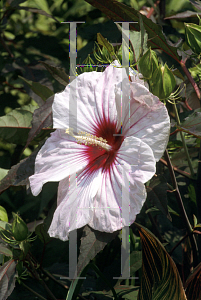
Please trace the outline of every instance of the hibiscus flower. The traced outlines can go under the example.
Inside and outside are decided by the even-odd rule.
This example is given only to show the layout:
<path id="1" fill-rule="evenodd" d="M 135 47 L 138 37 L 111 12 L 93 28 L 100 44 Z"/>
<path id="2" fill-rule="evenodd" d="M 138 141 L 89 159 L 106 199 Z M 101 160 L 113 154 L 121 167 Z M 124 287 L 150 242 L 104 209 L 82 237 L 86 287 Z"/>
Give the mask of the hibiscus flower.
<path id="1" fill-rule="evenodd" d="M 55 95 L 53 106 L 53 125 L 56 129 L 47 140 L 37 155 L 35 165 L 35 174 L 29 178 L 32 192 L 35 196 L 41 192 L 43 184 L 55 181 L 59 182 L 58 190 L 57 205 L 49 231 L 50 236 L 59 238 L 66 241 L 70 231 L 82 227 L 87 224 L 98 231 L 113 232 L 131 224 L 135 221 L 136 216 L 140 211 L 146 198 L 146 192 L 144 184 L 155 174 L 156 161 L 160 159 L 167 145 L 169 136 L 170 122 L 167 110 L 163 103 L 149 91 L 137 74 L 130 70 L 130 80 L 123 80 L 126 75 L 126 70 L 121 68 L 116 61 L 101 72 L 91 72 L 81 74 L 70 84 L 66 87 L 64 91 Z M 71 122 L 69 127 L 69 108 L 70 94 L 77 102 L 77 108 L 71 114 Z M 122 217 L 122 208 L 128 206 L 129 211 L 129 218 Z M 127 182 L 128 195 L 122 199 L 122 189 L 126 187 Z M 122 99 L 122 87 L 124 91 L 124 99 Z"/>

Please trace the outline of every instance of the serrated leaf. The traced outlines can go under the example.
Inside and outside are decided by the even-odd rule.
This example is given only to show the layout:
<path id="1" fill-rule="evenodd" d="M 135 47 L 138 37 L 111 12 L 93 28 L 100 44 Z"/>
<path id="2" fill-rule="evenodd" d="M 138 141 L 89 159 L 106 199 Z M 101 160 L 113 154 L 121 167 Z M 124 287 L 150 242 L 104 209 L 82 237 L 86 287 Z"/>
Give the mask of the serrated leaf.
<path id="1" fill-rule="evenodd" d="M 28 104 L 30 105 L 23 106 L 20 108 L 15 109 L 11 111 L 11 112 L 4 116 L 0 117 L 0 137 L 2 138 L 6 141 L 12 143 L 21 144 L 25 144 L 27 139 L 28 133 L 30 129 L 33 113 L 36 108 L 36 106 L 35 106 Z"/>
<path id="2" fill-rule="evenodd" d="M 98 44 L 102 46 L 106 49 L 107 49 L 107 50 L 114 59 L 116 58 L 115 52 L 113 46 L 100 34 L 102 33 L 97 33 L 97 40 Z"/>
<path id="3" fill-rule="evenodd" d="M 0 243 L 0 253 L 6 256 L 13 257 L 12 251 L 6 246 L 4 244 Z"/>
<path id="4" fill-rule="evenodd" d="M 0 300 L 4 300 L 8 298 L 12 292 L 15 286 L 15 272 L 16 262 L 13 260 L 8 260 L 4 265 L 0 267 Z"/>
<path id="5" fill-rule="evenodd" d="M 174 262 L 163 246 L 160 242 L 150 231 L 139 224 L 135 223 L 135 224 L 138 229 L 141 238 L 142 248 L 142 272 L 141 283 L 138 298 L 140 300 L 180 300 L 187 300 L 177 268 Z"/>
<path id="6" fill-rule="evenodd" d="M 66 86 L 69 84 L 69 75 L 66 74 L 63 68 L 57 67 L 55 67 L 51 65 L 41 61 L 40 63 L 42 64 L 57 81 L 63 85 Z"/>
<path id="7" fill-rule="evenodd" d="M 47 99 L 53 95 L 54 95 L 54 92 L 52 91 L 47 87 L 37 82 L 35 82 L 28 80 L 21 76 L 17 76 L 20 78 L 29 86 L 34 93 L 41 97 L 41 99 L 45 101 Z"/>
<path id="8" fill-rule="evenodd" d="M 189 300 L 200 300 L 201 298 L 201 264 L 200 262 L 196 268 L 195 268 L 186 281 L 185 286 L 187 298 Z"/>
<path id="9" fill-rule="evenodd" d="M 130 24 L 130 29 L 140 31 L 139 22 L 139 13 L 137 10 L 115 0 L 107 1 L 109 0 L 95 0 L 97 1 L 89 0 L 84 0 L 100 10 L 104 13 L 110 18 L 114 21 L 118 21 L 121 22 L 125 21 L 138 22 L 138 24 Z M 178 62 L 179 62 L 179 57 L 177 52 L 177 48 L 168 44 L 166 39 L 162 31 L 161 26 L 154 23 L 149 19 L 145 16 L 141 14 L 141 17 L 143 21 L 144 27 L 147 33 L 149 38 L 148 45 L 152 47 L 152 49 L 160 49 L 162 50 Z"/>
<path id="10" fill-rule="evenodd" d="M 89 263 L 89 261 L 95 257 L 97 253 L 99 253 L 106 245 L 108 243 L 114 239 L 119 232 L 120 231 L 118 231 L 111 233 L 102 232 L 94 230 L 88 226 L 86 225 L 83 232 L 83 237 L 81 238 L 80 253 L 78 260 L 78 265 L 77 269 L 79 274 L 82 269 Z"/>
<path id="11" fill-rule="evenodd" d="M 29 132 L 26 144 L 24 148 L 28 147 L 28 146 L 35 136 L 39 134 L 43 128 L 46 128 L 52 126 L 52 121 L 53 123 L 52 116 L 52 112 L 53 96 L 51 96 L 43 105 L 34 111 L 32 121 L 32 127 L 30 131 Z"/>
<path id="12" fill-rule="evenodd" d="M 198 108 L 191 114 L 186 118 L 184 120 L 178 127 L 179 129 L 195 136 L 201 138 L 201 108 Z"/>
<path id="13" fill-rule="evenodd" d="M 167 183 L 164 177 L 160 176 L 157 177 L 152 179 L 150 182 L 149 186 L 147 186 L 147 201 L 149 201 L 155 206 L 171 221 L 171 217 L 168 210 L 167 203 Z"/>
<path id="14" fill-rule="evenodd" d="M 28 185 L 29 183 L 29 179 L 28 181 L 29 176 L 33 175 L 35 166 L 35 159 L 38 152 L 40 148 L 37 148 L 30 156 L 24 159 L 17 164 L 11 167 L 10 171 L 8 173 L 0 182 L 0 194 L 4 191 L 11 186 L 13 186 Z"/>

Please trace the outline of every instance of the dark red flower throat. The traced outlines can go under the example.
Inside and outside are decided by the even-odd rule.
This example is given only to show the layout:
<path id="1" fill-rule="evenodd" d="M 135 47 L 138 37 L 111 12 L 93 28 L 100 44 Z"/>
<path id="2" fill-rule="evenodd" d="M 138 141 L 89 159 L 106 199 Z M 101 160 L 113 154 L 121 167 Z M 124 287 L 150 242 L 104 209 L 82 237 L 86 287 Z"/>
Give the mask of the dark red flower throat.
<path id="1" fill-rule="evenodd" d="M 102 148 L 95 146 L 90 146 L 92 145 L 87 146 L 85 150 L 84 149 L 85 154 L 88 159 L 88 164 L 85 169 L 86 173 L 92 173 L 100 168 L 102 169 L 102 172 L 110 172 L 110 169 L 113 165 L 116 159 L 116 156 L 119 149 L 124 139 L 124 138 L 121 134 L 121 129 L 117 131 L 117 126 L 116 122 L 112 122 L 103 118 L 103 121 L 98 123 L 96 127 L 94 129 L 94 135 L 98 137 L 102 137 L 103 139 L 107 140 L 107 144 L 111 146 L 111 150 L 106 150 Z"/>

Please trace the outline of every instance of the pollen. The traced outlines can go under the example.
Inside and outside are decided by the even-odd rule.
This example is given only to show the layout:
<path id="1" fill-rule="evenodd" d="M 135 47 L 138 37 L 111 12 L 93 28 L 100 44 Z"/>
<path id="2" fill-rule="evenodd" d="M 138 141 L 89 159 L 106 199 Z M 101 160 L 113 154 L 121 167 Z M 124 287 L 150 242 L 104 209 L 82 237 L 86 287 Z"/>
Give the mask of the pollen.
<path id="1" fill-rule="evenodd" d="M 73 129 L 71 128 L 67 129 L 66 128 L 66 133 L 67 133 L 75 138 L 77 143 L 79 144 L 83 144 L 87 146 L 95 146 L 101 149 L 104 149 L 108 151 L 112 148 L 110 147 L 112 146 L 108 145 L 107 140 L 102 138 L 103 137 L 98 137 L 83 131 L 78 132 L 78 135 L 74 135 L 73 133 Z"/>

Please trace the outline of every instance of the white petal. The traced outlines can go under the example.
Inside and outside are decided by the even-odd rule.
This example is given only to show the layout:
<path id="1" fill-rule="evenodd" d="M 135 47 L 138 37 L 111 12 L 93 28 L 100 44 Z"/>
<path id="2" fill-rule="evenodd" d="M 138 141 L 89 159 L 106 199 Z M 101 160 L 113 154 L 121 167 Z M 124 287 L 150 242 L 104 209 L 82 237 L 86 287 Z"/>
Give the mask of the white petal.
<path id="1" fill-rule="evenodd" d="M 70 177 L 70 190 L 66 187 L 69 186 L 69 179 L 64 179 L 59 183 L 58 198 L 58 206 L 54 214 L 52 222 L 50 227 L 48 231 L 50 236 L 59 238 L 64 241 L 68 239 L 69 232 L 82 227 L 88 224 L 93 214 L 93 200 L 99 188 L 101 181 L 101 169 L 100 169 L 88 176 L 82 176 L 82 172 L 78 176 L 78 183 L 76 189 L 76 174 Z"/>
<path id="2" fill-rule="evenodd" d="M 147 194 L 146 193 L 146 189 L 143 183 L 136 181 L 135 181 L 133 185 L 130 185 L 130 224 L 131 224 L 135 221 L 137 213 L 138 214 L 139 214 L 146 199 Z"/>
<path id="3" fill-rule="evenodd" d="M 84 145 L 80 145 L 76 143 L 75 139 L 67 134 L 62 130 L 57 130 L 52 133 L 50 138 L 48 138 L 44 145 L 39 152 L 36 158 L 35 165 L 35 174 L 29 178 L 32 192 L 35 196 L 39 194 L 41 190 L 43 185 L 47 182 L 53 181 L 59 181 L 67 177 L 71 174 L 79 170 L 84 168 L 87 164 L 86 158 L 81 151 L 86 147 Z"/>
<path id="4" fill-rule="evenodd" d="M 88 224 L 93 228 L 100 231 L 109 232 L 113 232 L 120 229 L 125 226 L 128 226 L 135 221 L 136 215 L 139 213 L 146 198 L 146 194 L 144 185 L 140 182 L 134 182 L 132 185 L 130 182 L 130 194 L 128 188 L 128 197 L 124 197 L 122 200 L 122 170 L 123 166 L 118 165 L 113 167 L 110 174 L 108 173 L 104 173 L 102 179 L 102 183 L 97 193 L 93 203 L 94 207 L 93 213 L 93 217 Z M 124 219 L 123 215 L 129 214 L 128 220 Z M 122 212 L 122 205 L 124 210 L 127 208 L 129 210 L 126 212 Z M 131 179 L 129 172 L 126 176 Z"/>
<path id="5" fill-rule="evenodd" d="M 119 82 L 119 85 L 122 81 L 122 77 L 123 71 L 125 74 L 125 69 L 123 69 L 117 65 L 117 67 L 115 64 L 108 66 L 102 74 L 95 89 L 95 98 L 97 110 L 97 115 L 96 117 L 99 123 L 102 123 L 104 119 L 109 120 L 111 121 L 109 122 L 118 122 L 119 114 L 117 116 L 117 110 L 115 100 L 115 87 Z M 119 122 L 118 127 L 120 124 Z"/>
<path id="6" fill-rule="evenodd" d="M 67 86 L 64 91 L 55 95 L 53 105 L 53 127 L 58 128 L 65 129 L 71 127 L 75 129 L 77 125 L 77 131 L 86 131 L 93 134 L 93 125 L 95 125 L 95 114 L 94 110 L 96 109 L 95 102 L 95 98 L 94 91 L 99 79 L 102 75 L 102 72 L 88 72 L 80 75 Z M 74 116 L 73 120 L 69 127 L 69 102 L 71 96 L 75 104 L 70 106 L 71 112 Z"/>
<path id="7" fill-rule="evenodd" d="M 166 147 L 169 139 L 170 125 L 170 121 L 169 116 L 167 110 L 165 106 L 157 97 L 150 93 L 148 89 L 142 85 L 135 83 L 131 83 L 131 88 L 130 111 L 130 131 L 125 135 L 130 136 L 134 136 L 139 138 L 143 141 L 150 146 L 154 154 L 156 161 L 160 159 L 163 154 Z M 125 118 L 125 122 L 129 122 L 129 120 Z"/>
<path id="8" fill-rule="evenodd" d="M 156 162 L 153 153 L 152 149 L 148 145 L 138 138 L 134 137 L 126 137 L 121 146 L 118 152 L 116 162 L 119 164 L 127 166 L 125 167 L 131 166 L 131 170 L 133 179 L 135 181 L 139 181 L 143 183 L 144 183 L 151 179 L 155 173 L 156 169 Z"/>

